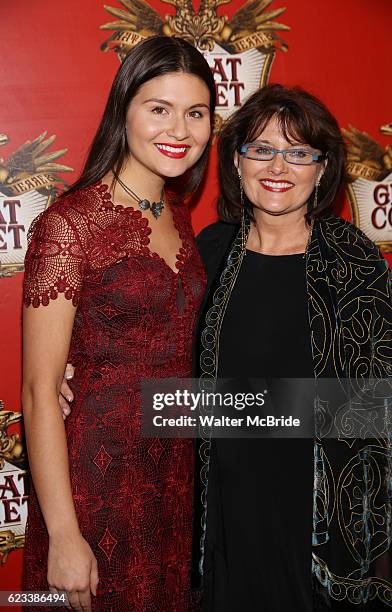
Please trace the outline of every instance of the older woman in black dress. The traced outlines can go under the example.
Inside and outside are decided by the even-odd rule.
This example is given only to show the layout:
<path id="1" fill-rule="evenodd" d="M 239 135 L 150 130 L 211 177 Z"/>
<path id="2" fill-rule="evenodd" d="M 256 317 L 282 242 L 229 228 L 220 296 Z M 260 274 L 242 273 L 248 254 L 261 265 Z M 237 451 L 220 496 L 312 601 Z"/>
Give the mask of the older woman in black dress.
<path id="1" fill-rule="evenodd" d="M 221 221 L 204 229 L 197 241 L 208 276 L 208 285 L 200 327 L 201 381 L 270 377 L 314 379 L 317 389 L 326 376 L 336 380 L 391 376 L 392 310 L 387 264 L 374 244 L 354 226 L 330 213 L 344 176 L 345 146 L 336 120 L 320 101 L 302 90 L 273 85 L 256 92 L 228 122 L 220 138 L 219 155 L 222 196 L 218 205 Z M 390 471 L 386 439 L 366 433 L 367 440 L 327 439 L 316 427 L 314 439 L 203 439 L 200 448 L 201 467 L 200 520 L 196 521 L 197 539 L 202 544 L 199 565 L 204 575 L 205 610 L 216 612 L 267 612 L 308 611 L 392 600 L 391 581 L 378 579 L 377 561 L 388 551 L 390 515 L 386 490 Z M 313 427 L 320 422 L 316 404 Z"/>

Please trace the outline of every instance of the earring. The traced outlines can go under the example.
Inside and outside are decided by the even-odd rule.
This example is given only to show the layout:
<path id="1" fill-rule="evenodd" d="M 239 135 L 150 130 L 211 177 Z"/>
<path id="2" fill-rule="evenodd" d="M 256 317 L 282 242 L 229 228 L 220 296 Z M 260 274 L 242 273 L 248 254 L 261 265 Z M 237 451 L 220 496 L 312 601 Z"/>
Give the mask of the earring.
<path id="1" fill-rule="evenodd" d="M 240 188 L 240 198 L 241 208 L 244 209 L 244 194 L 242 181 L 242 177 L 240 173 L 238 173 L 239 182 Z"/>
<path id="2" fill-rule="evenodd" d="M 246 209 L 242 208 L 241 223 L 241 246 L 242 250 L 246 255 L 246 246 L 247 238 L 246 234 L 245 215 L 245 210 Z"/>
<path id="3" fill-rule="evenodd" d="M 313 201 L 313 209 L 314 211 L 317 207 L 318 203 L 318 192 L 320 181 L 319 179 L 316 183 L 315 187 L 315 191 Z"/>
<path id="4" fill-rule="evenodd" d="M 244 193 L 242 181 L 242 177 L 240 173 L 238 173 L 239 180 L 240 186 L 240 192 L 241 214 L 241 244 L 242 250 L 246 255 L 246 248 L 247 236 L 245 218 L 245 208 Z"/>

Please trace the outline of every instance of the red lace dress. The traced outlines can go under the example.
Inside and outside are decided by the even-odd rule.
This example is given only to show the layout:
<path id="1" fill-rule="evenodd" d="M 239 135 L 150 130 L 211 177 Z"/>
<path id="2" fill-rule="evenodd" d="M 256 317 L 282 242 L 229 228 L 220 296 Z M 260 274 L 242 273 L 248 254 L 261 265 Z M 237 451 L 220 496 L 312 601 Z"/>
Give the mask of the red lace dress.
<path id="1" fill-rule="evenodd" d="M 204 271 L 196 249 L 188 209 L 182 205 L 170 204 L 182 244 L 177 260 L 178 275 L 160 257 L 149 250 L 149 224 L 139 211 L 112 204 L 106 185 L 98 184 L 75 193 L 54 204 L 34 221 L 25 267 L 24 304 L 34 307 L 45 306 L 61 292 L 77 306 L 69 359 L 77 366 L 72 385 L 76 398 L 66 424 L 72 490 L 81 532 L 89 543 L 98 561 L 99 583 L 97 598 L 93 598 L 93 610 L 108 612 L 185 612 L 192 609 L 189 582 L 193 478 L 193 445 L 192 440 L 146 439 L 140 434 L 140 380 L 191 376 L 191 345 L 197 313 L 205 285 Z M 46 590 L 48 535 L 33 490 L 29 510 L 25 556 L 24 589 Z"/>

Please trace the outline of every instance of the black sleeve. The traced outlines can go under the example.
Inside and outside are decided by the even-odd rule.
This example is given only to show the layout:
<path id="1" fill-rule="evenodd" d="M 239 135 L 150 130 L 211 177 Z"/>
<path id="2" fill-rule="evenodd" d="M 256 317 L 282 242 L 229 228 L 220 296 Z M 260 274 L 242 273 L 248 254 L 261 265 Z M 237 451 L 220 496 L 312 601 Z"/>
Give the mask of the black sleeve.
<path id="1" fill-rule="evenodd" d="M 200 232 L 196 239 L 198 248 L 207 277 L 207 283 L 203 300 L 200 311 L 200 322 L 205 314 L 205 310 L 208 306 L 211 294 L 223 268 L 233 240 L 239 226 L 222 222 L 217 222 L 208 226 Z"/>
<path id="2" fill-rule="evenodd" d="M 238 228 L 238 225 L 230 224 L 220 221 L 219 221 L 209 225 L 200 232 L 196 238 L 197 246 L 202 260 L 208 276 L 209 276 L 210 268 L 215 268 L 220 262 L 231 243 Z"/>

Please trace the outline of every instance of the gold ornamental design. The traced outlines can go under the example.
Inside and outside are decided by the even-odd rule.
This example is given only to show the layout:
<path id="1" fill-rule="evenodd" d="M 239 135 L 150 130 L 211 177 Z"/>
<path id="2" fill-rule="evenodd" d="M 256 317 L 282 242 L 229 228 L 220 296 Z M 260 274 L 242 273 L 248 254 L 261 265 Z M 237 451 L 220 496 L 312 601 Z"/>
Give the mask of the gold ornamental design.
<path id="1" fill-rule="evenodd" d="M 392 144 L 388 144 L 384 147 L 365 132 L 351 126 L 342 130 L 347 142 L 348 156 L 346 169 L 349 180 L 348 193 L 354 224 L 364 231 L 385 253 L 392 253 Z M 380 132 L 387 137 L 392 137 L 392 122 L 380 127 Z"/>
<path id="2" fill-rule="evenodd" d="M 362 132 L 354 127 L 350 126 L 349 130 L 341 129 L 348 143 L 348 157 L 347 170 L 349 177 L 353 180 L 360 177 L 376 181 L 384 179 L 392 170 L 392 146 L 390 143 L 384 148 L 375 140 L 369 136 L 366 132 Z M 392 122 L 380 128 L 381 133 L 388 136 L 392 136 Z"/>
<path id="3" fill-rule="evenodd" d="M 0 156 L 0 277 L 11 276 L 15 273 L 23 270 L 24 255 L 27 247 L 27 233 L 33 219 L 49 205 L 56 196 L 59 189 L 65 185 L 65 181 L 59 176 L 59 172 L 69 172 L 73 169 L 55 161 L 66 153 L 67 149 L 52 151 L 48 150 L 56 139 L 55 135 L 47 137 L 46 131 L 32 141 L 28 140 L 7 158 Z M 0 147 L 9 144 L 9 137 L 5 134 L 0 134 Z"/>
<path id="4" fill-rule="evenodd" d="M 102 46 L 102 50 L 114 49 L 122 60 L 129 49 L 145 38 L 159 34 L 182 37 L 202 51 L 212 51 L 216 42 L 230 53 L 239 53 L 251 48 L 261 48 L 269 52 L 276 48 L 286 51 L 288 47 L 277 32 L 291 29 L 286 25 L 275 21 L 287 8 L 267 10 L 274 0 L 249 0 L 229 19 L 227 15 L 218 16 L 217 12 L 220 6 L 230 3 L 231 0 L 202 0 L 197 14 L 190 0 L 161 0 L 162 2 L 174 6 L 175 15 L 167 14 L 164 18 L 144 0 L 119 0 L 124 9 L 105 6 L 105 10 L 118 20 L 102 25 L 101 29 L 115 31 Z"/>
<path id="5" fill-rule="evenodd" d="M 8 428 L 12 425 L 22 420 L 22 414 L 18 412 L 5 411 L 3 402 L 1 400 L 0 403 L 0 470 L 3 470 L 6 461 L 20 468 L 24 467 L 26 459 L 26 457 L 20 437 L 18 433 L 8 434 Z"/>
<path id="6" fill-rule="evenodd" d="M 243 100 L 260 87 L 267 83 L 276 50 L 287 51 L 288 46 L 278 33 L 291 29 L 286 25 L 276 20 L 285 12 L 286 8 L 270 8 L 274 0 L 249 0 L 230 17 L 220 13 L 223 5 L 229 4 L 232 0 L 202 0 L 197 12 L 190 0 L 161 0 L 162 4 L 171 5 L 173 14 L 167 14 L 163 17 L 144 0 L 118 0 L 122 8 L 104 6 L 105 10 L 117 20 L 101 25 L 101 29 L 114 31 L 101 46 L 102 51 L 114 51 L 122 61 L 131 48 L 143 39 L 157 35 L 161 35 L 181 37 L 199 49 L 204 55 L 211 68 L 215 79 L 217 98 L 216 113 L 214 117 L 214 132 L 218 133 L 223 123 L 235 109 L 241 106 Z"/>
<path id="7" fill-rule="evenodd" d="M 23 414 L 4 409 L 4 403 L 0 400 L 0 531 L 0 564 L 5 564 L 10 553 L 23 547 L 25 542 L 25 528 L 27 516 L 27 507 L 26 484 L 27 474 L 25 470 L 26 466 L 26 453 L 19 433 L 9 431 L 15 424 L 20 422 Z"/>

